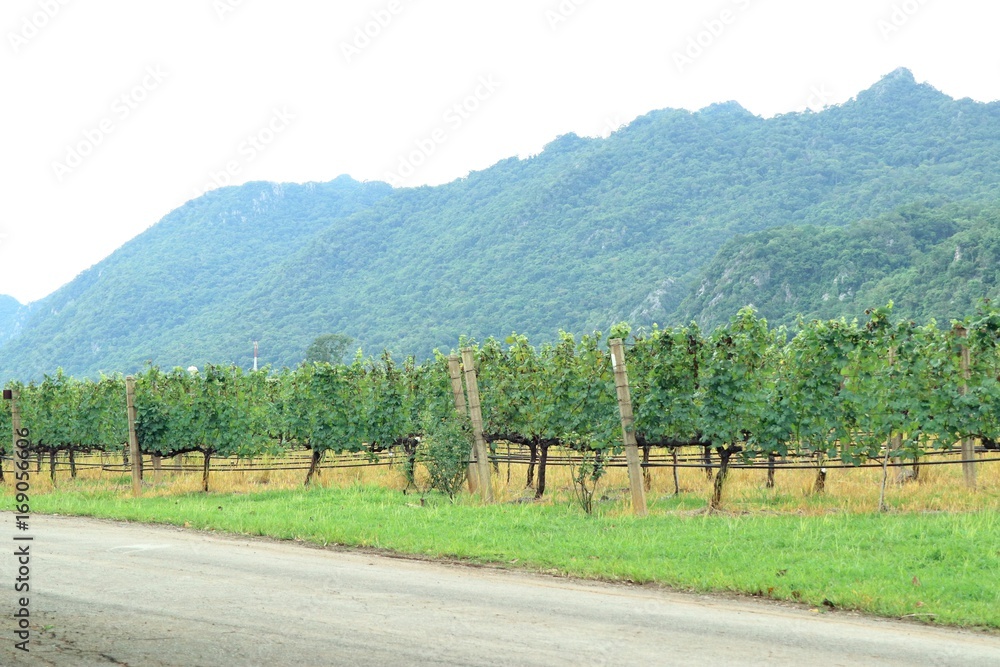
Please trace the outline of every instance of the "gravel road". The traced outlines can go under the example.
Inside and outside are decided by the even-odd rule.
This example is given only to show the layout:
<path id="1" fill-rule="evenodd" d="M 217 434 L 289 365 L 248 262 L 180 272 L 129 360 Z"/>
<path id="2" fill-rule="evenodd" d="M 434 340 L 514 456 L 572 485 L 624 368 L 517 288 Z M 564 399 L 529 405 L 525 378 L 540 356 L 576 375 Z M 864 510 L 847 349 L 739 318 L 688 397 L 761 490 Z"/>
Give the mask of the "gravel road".
<path id="1" fill-rule="evenodd" d="M 8 630 L 0 634 L 0 665 L 252 666 L 337 665 L 850 665 L 1000 665 L 1000 636 L 941 629 L 755 601 L 670 593 L 647 587 L 592 583 L 492 569 L 424 562 L 260 540 L 109 521 L 35 515 L 31 519 L 31 654 L 15 650 L 13 613 L 4 613 Z M 0 557 L 0 572 L 6 609 L 16 609 L 16 557 Z M 13 514 L 0 513 L 10 541 L 15 531 Z"/>

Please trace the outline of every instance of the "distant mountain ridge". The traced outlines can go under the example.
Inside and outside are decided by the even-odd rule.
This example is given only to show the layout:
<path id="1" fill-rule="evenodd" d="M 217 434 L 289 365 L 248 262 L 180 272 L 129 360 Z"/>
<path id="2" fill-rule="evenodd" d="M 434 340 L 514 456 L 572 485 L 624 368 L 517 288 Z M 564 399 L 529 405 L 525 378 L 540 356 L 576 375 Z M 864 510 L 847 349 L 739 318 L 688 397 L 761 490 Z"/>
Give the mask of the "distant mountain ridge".
<path id="1" fill-rule="evenodd" d="M 14 298 L 8 295 L 0 295 L 0 345 L 14 337 L 19 333 L 23 320 L 26 315 L 27 307 L 21 304 Z"/>
<path id="2" fill-rule="evenodd" d="M 784 325 L 793 329 L 799 316 L 806 320 L 859 317 L 867 307 L 894 302 L 895 313 L 924 322 L 934 319 L 941 324 L 973 314 L 980 298 L 997 296 L 1000 291 L 1000 205 L 947 205 L 910 205 L 890 214 L 842 227 L 784 226 L 740 236 L 728 241 L 702 273 L 702 281 L 679 307 L 679 315 L 710 329 L 728 320 L 736 309 L 751 303 L 771 325 Z"/>
<path id="3" fill-rule="evenodd" d="M 385 349 L 426 358 L 434 348 L 452 349 L 462 334 L 479 339 L 521 330 L 539 341 L 554 338 L 559 328 L 581 333 L 627 319 L 640 326 L 722 317 L 711 308 L 755 295 L 718 279 L 741 238 L 775 228 L 809 225 L 832 229 L 883 219 L 909 206 L 991 206 L 1000 185 L 1000 105 L 953 99 L 898 69 L 842 106 L 762 120 L 734 103 L 716 104 L 697 112 L 670 109 L 651 112 L 602 140 L 563 135 L 529 160 L 512 158 L 443 186 L 397 189 L 342 177 L 331 183 L 299 185 L 255 183 L 213 191 L 190 202 L 40 303 L 13 339 L 0 344 L 0 377 L 37 377 L 60 366 L 74 374 L 135 370 L 147 361 L 165 366 L 228 362 L 250 365 L 251 340 L 260 340 L 264 362 L 290 366 L 301 360 L 310 341 L 322 333 L 345 333 L 373 354 Z M 988 228 L 994 218 L 984 212 L 979 223 Z"/>
<path id="4" fill-rule="evenodd" d="M 215 190 L 169 213 L 164 219 L 48 297 L 32 305 L 34 312 L 20 334 L 0 348 L 0 359 L 14 363 L 22 358 L 48 372 L 62 366 L 69 372 L 88 373 L 134 370 L 149 361 L 169 366 L 184 365 L 192 358 L 205 359 L 188 352 L 211 334 L 201 331 L 192 340 L 174 335 L 175 329 L 201 312 L 215 310 L 247 288 L 247 280 L 275 265 L 333 218 L 344 217 L 371 204 L 392 191 L 385 183 L 361 184 L 347 177 L 323 184 L 285 185 L 252 182 L 237 189 Z M 31 375 L 30 367 L 22 363 L 22 374 Z"/>

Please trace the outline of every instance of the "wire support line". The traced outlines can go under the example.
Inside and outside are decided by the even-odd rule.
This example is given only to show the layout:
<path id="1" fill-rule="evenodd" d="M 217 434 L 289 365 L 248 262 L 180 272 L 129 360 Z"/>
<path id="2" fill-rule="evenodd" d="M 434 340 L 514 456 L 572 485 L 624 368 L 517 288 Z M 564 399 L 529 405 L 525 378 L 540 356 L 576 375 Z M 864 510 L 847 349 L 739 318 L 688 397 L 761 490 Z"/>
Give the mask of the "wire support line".
<path id="1" fill-rule="evenodd" d="M 854 464 L 837 463 L 785 464 L 776 462 L 772 470 L 820 470 L 883 468 L 883 463 L 877 462 Z M 235 472 L 285 472 L 309 470 L 311 465 L 291 465 L 287 466 L 259 466 L 247 467 L 225 466 L 210 466 L 209 471 L 214 473 Z M 1000 463 L 1000 457 L 936 461 L 923 461 L 889 462 L 885 467 L 897 468 L 919 466 L 958 465 L 965 463 Z M 389 467 L 408 464 L 405 460 L 322 464 L 316 467 L 316 471 L 356 468 L 366 468 Z M 653 462 L 640 464 L 643 469 L 664 468 L 686 468 L 704 470 L 717 470 L 722 467 L 715 461 L 711 463 L 688 464 L 658 463 Z M 144 474 L 150 472 L 184 472 L 195 473 L 204 471 L 203 466 L 161 466 L 159 470 L 143 465 Z M 772 466 L 766 463 L 754 464 L 730 463 L 727 470 L 771 470 Z M 582 459 L 568 457 L 558 460 L 547 460 L 546 467 L 565 467 L 578 465 Z M 119 465 L 98 466 L 102 472 L 117 473 L 131 472 L 132 466 Z M 620 459 L 609 459 L 602 464 L 607 468 L 627 468 L 627 463 Z M 527 464 L 523 461 L 490 456 L 490 463 Z M 57 471 L 72 468 L 68 463 L 61 461 L 54 466 Z M 427 459 L 417 457 L 413 463 L 425 463 Z M 472 460 L 463 463 L 476 463 Z"/>

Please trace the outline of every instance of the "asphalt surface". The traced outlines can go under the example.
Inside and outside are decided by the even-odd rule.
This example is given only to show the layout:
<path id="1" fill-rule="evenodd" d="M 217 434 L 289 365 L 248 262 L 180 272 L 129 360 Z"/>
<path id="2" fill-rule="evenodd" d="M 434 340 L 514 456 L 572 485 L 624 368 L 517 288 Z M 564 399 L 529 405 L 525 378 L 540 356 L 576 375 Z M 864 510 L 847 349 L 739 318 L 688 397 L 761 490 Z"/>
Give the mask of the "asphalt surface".
<path id="1" fill-rule="evenodd" d="M 333 665 L 833 665 L 1000 665 L 1000 636 L 873 619 L 845 613 L 823 613 L 774 603 L 671 593 L 648 587 L 601 584 L 507 571 L 312 548 L 301 545 L 98 520 L 31 516 L 30 606 L 31 638 L 28 655 L 15 649 L 17 557 L 0 557 L 5 627 L 0 636 L 0 665 L 254 666 Z M 0 513 L 9 546 L 15 533 L 13 514 Z"/>

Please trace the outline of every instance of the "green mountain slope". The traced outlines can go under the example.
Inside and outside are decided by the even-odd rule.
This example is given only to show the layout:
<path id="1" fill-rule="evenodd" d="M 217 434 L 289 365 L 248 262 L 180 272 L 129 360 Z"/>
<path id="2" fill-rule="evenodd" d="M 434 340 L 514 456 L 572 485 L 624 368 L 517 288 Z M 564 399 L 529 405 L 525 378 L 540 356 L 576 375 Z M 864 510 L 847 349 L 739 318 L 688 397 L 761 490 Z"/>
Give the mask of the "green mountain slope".
<path id="1" fill-rule="evenodd" d="M 346 180 L 311 186 L 253 184 L 214 192 L 188 204 L 44 301 L 15 339 L 0 347 L 0 377 L 37 375 L 60 365 L 74 373 L 133 369 L 148 359 L 165 366 L 233 361 L 248 366 L 252 340 L 260 340 L 263 362 L 297 364 L 313 337 L 327 332 L 350 335 L 369 352 L 429 355 L 434 347 L 452 348 L 462 333 L 480 338 L 522 330 L 540 340 L 554 337 L 559 328 L 585 332 L 626 318 L 638 325 L 687 319 L 699 306 L 692 294 L 705 282 L 701 271 L 734 236 L 789 225 L 844 226 L 923 201 L 993 202 L 1000 182 L 1000 105 L 954 100 L 899 69 L 844 105 L 822 111 L 759 119 L 732 102 L 695 112 L 667 110 L 650 113 L 603 140 L 564 135 L 529 160 L 509 159 L 445 186 L 398 189 Z M 284 197 L 259 200 L 273 190 Z"/>
<path id="2" fill-rule="evenodd" d="M 712 262 L 705 267 L 701 283 L 679 308 L 680 317 L 693 319 L 706 328 L 726 322 L 738 308 L 752 303 L 771 325 L 795 325 L 797 313 L 807 318 L 859 317 L 866 308 L 893 301 L 896 314 L 923 322 L 933 318 L 943 323 L 972 313 L 980 298 L 996 298 L 1000 292 L 1000 205 L 980 206 L 907 206 L 892 214 L 842 227 L 789 226 L 739 236 L 726 243 Z"/>
<path id="3" fill-rule="evenodd" d="M 650 114 L 603 141 L 564 136 L 531 160 L 508 160 L 448 186 L 398 192 L 354 219 L 356 239 L 327 230 L 285 264 L 288 269 L 241 298 L 224 317 L 253 323 L 261 340 L 279 340 L 283 332 L 304 328 L 310 337 L 326 328 L 351 334 L 369 348 L 428 354 L 433 346 L 452 347 L 459 335 L 505 335 L 514 329 L 550 339 L 560 327 L 582 332 L 627 318 L 640 324 L 675 320 L 677 305 L 690 291 L 699 270 L 733 234 L 791 223 L 844 224 L 932 196 L 986 200 L 994 194 L 1000 175 L 1000 126 L 985 119 L 1000 120 L 1000 106 L 952 100 L 900 71 L 849 104 L 820 114 L 795 114 L 765 121 L 732 104 L 718 105 L 701 112 L 666 111 Z M 275 304 L 299 303 L 308 294 L 307 316 L 281 306 L 253 315 L 265 294 L 278 295 Z M 208 313 L 201 321 L 214 327 L 220 316 Z M 947 143 L 955 149 L 950 159 L 940 154 Z M 956 133 L 958 117 L 969 126 Z"/>
<path id="4" fill-rule="evenodd" d="M 213 191 L 177 209 L 142 234 L 56 292 L 31 306 L 33 312 L 18 335 L 0 348 L 0 367 L 9 375 L 29 377 L 61 367 L 75 374 L 134 370 L 150 360 L 167 366 L 188 365 L 191 358 L 204 359 L 197 349 L 215 334 L 201 330 L 188 337 L 178 337 L 173 333 L 198 314 L 223 307 L 334 219 L 341 219 L 372 204 L 392 190 L 385 184 L 360 184 L 346 177 L 327 184 L 283 185 L 256 183 Z"/>
<path id="5" fill-rule="evenodd" d="M 0 345 L 9 340 L 18 334 L 27 310 L 28 309 L 12 297 L 7 295 L 0 295 Z"/>

